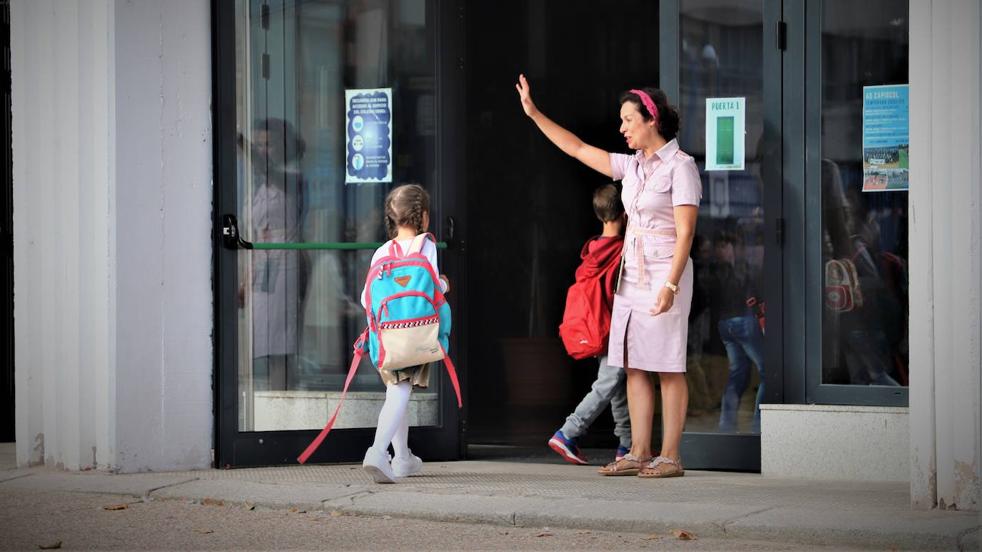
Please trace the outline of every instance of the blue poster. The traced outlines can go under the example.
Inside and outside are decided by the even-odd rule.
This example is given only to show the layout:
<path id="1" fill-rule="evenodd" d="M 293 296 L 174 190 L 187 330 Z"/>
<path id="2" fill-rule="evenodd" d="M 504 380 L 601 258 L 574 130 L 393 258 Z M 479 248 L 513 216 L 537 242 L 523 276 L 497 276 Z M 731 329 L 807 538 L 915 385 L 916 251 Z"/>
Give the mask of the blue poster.
<path id="1" fill-rule="evenodd" d="M 909 190 L 909 85 L 867 86 L 863 88 L 863 191 L 868 192 Z"/>
<path id="2" fill-rule="evenodd" d="M 392 113 L 391 88 L 377 89 L 345 90 L 346 121 L 346 183 L 392 182 Z"/>

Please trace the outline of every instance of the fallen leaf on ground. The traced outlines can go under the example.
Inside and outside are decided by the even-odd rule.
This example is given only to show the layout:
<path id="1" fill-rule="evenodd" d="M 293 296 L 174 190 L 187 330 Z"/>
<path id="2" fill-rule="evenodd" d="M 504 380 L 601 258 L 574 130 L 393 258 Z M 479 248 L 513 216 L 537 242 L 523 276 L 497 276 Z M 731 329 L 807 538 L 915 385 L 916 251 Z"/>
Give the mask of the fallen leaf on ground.
<path id="1" fill-rule="evenodd" d="M 209 534 L 214 533 L 214 530 L 210 529 L 198 529 L 195 531 L 201 534 Z"/>
<path id="2" fill-rule="evenodd" d="M 255 510 L 256 507 L 254 503 L 248 502 L 247 501 L 244 505 L 245 509 L 249 510 L 250 511 Z"/>
<path id="3" fill-rule="evenodd" d="M 677 529 L 673 531 L 673 534 L 677 539 L 689 541 L 690 540 L 696 540 L 697 538 L 693 533 L 683 530 Z"/>
<path id="4" fill-rule="evenodd" d="M 645 539 L 643 540 L 655 540 L 660 538 L 660 536 L 656 533 L 652 533 L 643 538 Z"/>
<path id="5" fill-rule="evenodd" d="M 291 513 L 296 513 L 303 514 L 307 512 L 305 511 L 307 510 L 296 507 L 291 507 L 288 511 Z"/>
<path id="6" fill-rule="evenodd" d="M 333 517 L 339 517 L 343 516 L 343 513 L 339 510 L 333 510 L 330 512 L 330 516 Z"/>
<path id="7" fill-rule="evenodd" d="M 104 506 L 103 509 L 109 511 L 115 511 L 128 509 L 128 504 L 124 503 L 120 504 L 117 504 Z"/>
<path id="8" fill-rule="evenodd" d="M 60 549 L 62 546 L 62 542 L 61 540 L 46 544 L 39 544 L 38 547 L 39 549 L 44 550 Z"/>
<path id="9" fill-rule="evenodd" d="M 224 501 L 219 499 L 211 498 L 204 498 L 201 503 L 207 506 L 224 506 Z"/>
<path id="10" fill-rule="evenodd" d="M 554 534 L 548 531 L 543 531 L 536 535 L 538 537 L 550 537 Z"/>

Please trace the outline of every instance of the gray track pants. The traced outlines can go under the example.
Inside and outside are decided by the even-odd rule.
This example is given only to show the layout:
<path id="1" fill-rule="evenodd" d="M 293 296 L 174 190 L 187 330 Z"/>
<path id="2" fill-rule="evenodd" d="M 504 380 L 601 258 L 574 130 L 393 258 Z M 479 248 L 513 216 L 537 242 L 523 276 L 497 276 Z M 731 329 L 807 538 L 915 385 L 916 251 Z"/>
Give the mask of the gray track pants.
<path id="1" fill-rule="evenodd" d="M 610 404 L 615 423 L 614 433 L 619 439 L 620 445 L 630 449 L 631 443 L 631 431 L 626 389 L 626 375 L 624 369 L 620 367 L 607 366 L 607 356 L 601 356 L 599 360 L 599 366 L 597 378 L 593 384 L 591 390 L 568 417 L 561 430 L 567 438 L 575 438 L 584 434 L 592 423 L 606 407 Z"/>

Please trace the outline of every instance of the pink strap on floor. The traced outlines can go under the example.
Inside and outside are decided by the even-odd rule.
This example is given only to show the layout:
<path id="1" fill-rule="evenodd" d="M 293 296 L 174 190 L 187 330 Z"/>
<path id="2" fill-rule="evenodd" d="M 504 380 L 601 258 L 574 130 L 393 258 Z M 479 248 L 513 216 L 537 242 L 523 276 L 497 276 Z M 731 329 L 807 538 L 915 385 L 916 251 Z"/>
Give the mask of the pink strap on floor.
<path id="1" fill-rule="evenodd" d="M 458 403 L 458 407 L 462 409 L 462 400 L 460 387 L 458 377 L 454 365 L 446 351 L 441 344 L 440 346 L 444 356 L 443 361 L 451 381 L 453 387 L 455 391 Z"/>
<path id="2" fill-rule="evenodd" d="M 354 352 L 353 359 L 346 378 L 339 402 L 333 414 L 325 426 L 318 435 L 308 446 L 298 458 L 299 464 L 304 464 L 315 451 L 317 450 L 333 427 L 344 401 L 351 382 L 356 372 L 364 353 L 363 347 L 368 335 L 367 328 L 356 341 L 354 348 Z"/>

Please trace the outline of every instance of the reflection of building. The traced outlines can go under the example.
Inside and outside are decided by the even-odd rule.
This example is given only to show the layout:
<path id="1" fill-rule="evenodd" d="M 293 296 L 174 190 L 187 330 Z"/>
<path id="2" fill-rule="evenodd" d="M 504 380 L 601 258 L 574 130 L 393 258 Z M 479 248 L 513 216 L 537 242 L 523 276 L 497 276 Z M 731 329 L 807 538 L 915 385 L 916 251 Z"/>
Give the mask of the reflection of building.
<path id="1" fill-rule="evenodd" d="M 806 59 L 800 35 L 780 55 L 757 7 L 744 2 L 679 2 L 685 16 L 660 18 L 660 33 L 680 36 L 677 55 L 632 56 L 642 44 L 671 48 L 653 32 L 649 44 L 633 33 L 607 32 L 625 18 L 579 0 L 557 14 L 536 3 L 515 3 L 513 11 L 467 4 L 494 23 L 465 21 L 467 34 L 493 42 L 508 37 L 501 50 L 463 44 L 419 6 L 455 11 L 453 2 L 352 3 L 297 2 L 309 17 L 271 19 L 280 41 L 236 43 L 221 32 L 259 32 L 222 10 L 213 53 L 209 2 L 91 2 L 85 17 L 54 2 L 14 0 L 12 9 L 17 425 L 19 462 L 132 470 L 208 467 L 214 452 L 223 461 L 226 417 L 241 413 L 213 389 L 238 391 L 236 324 L 253 322 L 236 305 L 235 273 L 220 269 L 244 254 L 222 248 L 215 213 L 234 185 L 236 120 L 251 120 L 264 105 L 302 126 L 309 147 L 302 169 L 309 193 L 301 243 L 372 242 L 381 239 L 381 187 L 344 187 L 343 89 L 372 88 L 395 78 L 395 175 L 424 182 L 436 196 L 434 231 L 447 240 L 453 215 L 458 249 L 446 251 L 448 271 L 462 279 L 459 331 L 469 339 L 458 361 L 472 385 L 469 432 L 522 401 L 526 417 L 506 417 L 509 439 L 537 421 L 535 395 L 501 367 L 505 355 L 570 374 L 549 340 L 557 300 L 546 292 L 560 287 L 591 220 L 578 212 L 581 192 L 597 182 L 529 137 L 510 90 L 513 67 L 528 66 L 544 102 L 606 148 L 618 148 L 611 89 L 644 79 L 677 84 L 684 124 L 680 142 L 700 157 L 705 97 L 748 97 L 747 172 L 707 175 L 700 231 L 710 242 L 718 230 L 737 234 L 744 250 L 736 253 L 781 287 L 784 313 L 768 304 L 766 339 L 783 335 L 780 363 L 769 364 L 761 439 L 761 469 L 811 477 L 910 479 L 915 504 L 978 507 L 979 393 L 979 249 L 978 131 L 979 65 L 978 4 L 910 3 L 910 16 L 869 31 L 876 12 L 898 9 L 885 0 L 831 25 L 797 19 L 792 29 L 823 29 L 819 59 Z M 848 385 L 848 364 L 831 367 L 838 380 L 822 382 L 824 265 L 868 252 L 879 280 L 860 284 L 881 291 L 880 321 L 897 376 L 906 362 L 907 389 Z M 881 194 L 862 194 L 861 104 L 855 76 L 908 50 L 911 94 L 910 196 L 916 218 Z M 312 253 L 307 301 L 295 314 L 312 390 L 336 388 L 363 316 L 347 302 L 358 293 L 366 261 L 355 252 Z M 725 354 L 708 321 L 714 305 L 705 305 L 699 362 L 706 375 L 702 421 L 714 418 Z M 443 457 L 459 454 L 456 411 L 432 400 L 418 411 L 442 422 L 427 429 L 451 443 Z M 747 51 L 786 57 L 787 84 Z M 820 164 L 827 158 L 839 167 L 838 196 L 824 189 Z M 299 414 L 269 421 L 288 440 Z M 375 374 L 363 370 L 360 393 L 377 393 Z M 657 59 L 675 60 L 675 70 L 654 78 Z M 824 61 L 837 64 L 824 83 L 812 80 Z M 252 6 L 259 22 L 262 2 L 216 2 L 216 6 Z M 900 290 L 909 303 L 898 310 L 884 298 Z M 774 104 L 786 117 L 764 133 Z M 763 82 L 781 95 L 773 105 L 764 100 Z M 585 43 L 591 47 L 583 56 L 556 56 Z M 55 10 L 79 33 L 61 33 Z M 630 6 L 656 21 L 650 2 Z M 270 65 L 265 77 L 263 56 L 292 62 Z M 837 131 L 814 141 L 805 131 Z M 323 418 L 323 405 L 314 405 L 309 420 Z M 777 130 L 776 150 L 764 146 Z M 236 87 L 237 75 L 254 88 Z"/>

